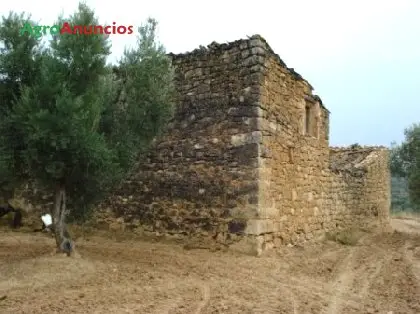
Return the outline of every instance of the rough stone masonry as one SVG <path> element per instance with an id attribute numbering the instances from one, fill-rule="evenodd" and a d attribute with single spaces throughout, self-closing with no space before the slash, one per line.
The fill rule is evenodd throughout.
<path id="1" fill-rule="evenodd" d="M 329 231 L 356 225 L 366 227 L 383 226 L 389 224 L 390 192 L 390 174 L 388 164 L 388 150 L 384 147 L 366 147 L 330 148 L 328 139 L 329 131 L 329 113 L 318 96 L 312 94 L 312 86 L 278 57 L 261 36 L 256 36 L 226 44 L 214 43 L 186 54 L 171 55 L 176 72 L 176 84 L 179 96 L 174 117 L 163 137 L 157 138 L 147 159 L 142 159 L 130 178 L 111 197 L 101 204 L 97 213 L 97 225 L 103 225 L 107 228 L 129 228 L 137 231 L 220 242 L 234 249 L 258 255 L 265 249 L 290 243 L 294 244 L 315 238 Z M 52 205 L 48 196 L 28 185 L 23 190 L 21 198 L 37 205 L 19 203 L 15 206 L 35 212 Z"/>
<path id="2" fill-rule="evenodd" d="M 179 97 L 175 114 L 165 134 L 156 140 L 147 160 L 141 160 L 132 175 L 111 197 L 100 205 L 96 223 L 111 228 L 129 228 L 138 231 L 177 237 L 187 237 L 223 243 L 233 249 L 259 255 L 263 250 L 286 244 L 294 244 L 315 238 L 329 231 L 355 225 L 367 227 L 388 224 L 390 203 L 390 174 L 388 164 L 388 150 L 382 147 L 329 148 L 329 113 L 318 96 L 312 94 L 312 86 L 278 57 L 261 36 L 256 36 L 225 44 L 214 43 L 186 54 L 171 55 L 176 73 L 176 84 Z"/>
<path id="3" fill-rule="evenodd" d="M 390 197 L 390 175 L 388 167 L 388 149 L 381 147 L 329 148 L 329 113 L 318 96 L 312 94 L 312 86 L 279 58 L 260 35 L 256 35 L 246 39 L 224 44 L 214 43 L 186 54 L 171 55 L 176 72 L 176 84 L 179 96 L 175 115 L 164 136 L 157 139 L 147 159 L 139 164 L 135 172 L 116 193 L 100 207 L 117 214 L 122 225 L 163 234 L 176 234 L 210 238 L 244 251 L 259 254 L 265 249 L 288 243 L 294 244 L 316 237 L 324 232 L 353 225 L 364 226 L 387 224 L 389 219 Z"/>

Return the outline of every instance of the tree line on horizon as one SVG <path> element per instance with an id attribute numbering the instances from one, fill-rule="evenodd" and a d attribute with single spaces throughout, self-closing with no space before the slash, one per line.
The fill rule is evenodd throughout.
<path id="1" fill-rule="evenodd" d="M 71 249 L 64 249 L 63 242 L 71 243 L 65 227 L 68 218 L 80 219 L 88 215 L 96 203 L 105 197 L 109 191 L 123 180 L 135 162 L 147 149 L 152 139 L 159 134 L 172 116 L 175 92 L 171 62 L 162 44 L 157 41 L 156 32 L 157 21 L 150 18 L 138 28 L 137 45 L 131 49 L 126 49 L 115 71 L 106 61 L 112 49 L 108 35 L 71 35 L 65 34 L 54 36 L 46 44 L 27 33 L 21 34 L 20 30 L 25 23 L 35 24 L 26 13 L 10 12 L 8 16 L 3 16 L 0 27 L 0 190 L 12 190 L 30 180 L 55 196 L 52 214 L 55 227 L 55 237 L 58 250 L 70 253 Z M 93 9 L 81 2 L 76 12 L 67 18 L 58 17 L 56 24 L 61 25 L 65 21 L 75 25 L 100 25 Z M 124 104 L 118 101 L 120 93 L 124 92 Z"/>
<path id="2" fill-rule="evenodd" d="M 391 145 L 390 154 L 391 184 L 391 206 L 393 211 L 401 211 L 420 212 L 420 123 L 415 123 L 404 130 L 405 138 L 402 143 L 398 145 L 394 142 Z"/>

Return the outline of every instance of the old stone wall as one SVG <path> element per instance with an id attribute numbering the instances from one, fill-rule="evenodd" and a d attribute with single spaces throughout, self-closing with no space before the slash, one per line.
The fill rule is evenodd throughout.
<path id="1" fill-rule="evenodd" d="M 320 98 L 312 93 L 312 87 L 291 69 L 287 68 L 282 60 L 272 52 L 270 48 L 262 38 L 253 39 L 258 54 L 264 57 L 264 65 L 261 69 L 263 77 L 260 93 L 260 104 L 261 112 L 258 123 L 262 134 L 262 140 L 259 146 L 259 204 L 257 217 L 248 220 L 247 232 L 256 236 L 264 249 L 284 243 L 296 243 L 311 239 L 329 230 L 356 225 L 358 226 L 388 221 L 390 182 L 386 149 L 373 147 L 369 148 L 357 148 L 329 149 L 329 111 L 324 107 Z"/>
<path id="2" fill-rule="evenodd" d="M 290 242 L 295 243 L 312 237 L 312 232 L 317 229 L 319 223 L 314 217 L 320 210 L 320 205 L 322 194 L 325 189 L 326 177 L 322 175 L 328 164 L 328 112 L 323 106 L 319 97 L 312 95 L 312 87 L 292 70 L 287 68 L 279 57 L 270 52 L 268 45 L 260 39 L 261 50 L 265 51 L 266 55 L 264 67 L 264 75 L 260 101 L 263 114 L 261 120 L 263 135 L 260 160 L 260 215 L 253 225 L 260 226 L 250 231 L 256 235 L 264 233 L 264 243 L 266 247 Z"/>
<path id="3" fill-rule="evenodd" d="M 172 55 L 179 95 L 177 111 L 166 135 L 159 139 L 147 160 L 143 161 L 130 179 L 103 207 L 111 209 L 119 215 L 121 224 L 163 233 L 176 233 L 212 237 L 224 242 L 245 237 L 254 252 L 282 244 L 302 242 L 334 229 L 357 224 L 386 222 L 389 209 L 389 175 L 386 149 L 380 148 L 329 149 L 329 113 L 318 96 L 312 94 L 312 86 L 292 69 L 287 67 L 260 35 L 248 39 L 220 45 L 215 43 L 183 55 Z"/>
<path id="4" fill-rule="evenodd" d="M 391 201 L 390 197 L 391 183 L 390 172 L 388 168 L 389 156 L 388 150 L 384 147 L 361 147 L 359 148 L 331 148 L 330 153 L 330 174 L 329 187 L 330 193 L 329 197 L 324 200 L 323 206 L 328 212 L 329 219 L 326 223 L 325 227 L 330 229 L 337 227 L 341 227 L 351 224 L 363 227 L 370 227 L 373 225 L 386 225 L 389 221 L 390 207 Z"/>
<path id="5" fill-rule="evenodd" d="M 172 55 L 178 96 L 175 114 L 164 135 L 155 139 L 149 155 L 140 160 L 133 173 L 110 197 L 99 206 L 96 217 L 96 223 L 107 228 L 131 229 L 135 231 L 207 239 L 258 255 L 265 249 L 290 243 L 294 244 L 315 238 L 329 231 L 344 227 L 381 225 L 388 224 L 390 203 L 390 179 L 387 148 L 377 147 L 329 148 L 329 113 L 318 96 L 313 94 L 312 86 L 278 57 L 261 36 L 253 36 L 247 39 L 225 44 L 214 43 L 186 54 Z M 39 202 L 48 202 L 48 197 Z"/>
<path id="6" fill-rule="evenodd" d="M 231 234 L 242 233 L 247 225 L 244 218 L 255 216 L 258 209 L 258 172 L 259 152 L 256 143 L 261 140 L 261 135 L 257 130 L 256 117 L 260 114 L 259 95 L 263 58 L 255 54 L 252 46 L 248 41 L 245 40 L 223 45 L 212 44 L 206 49 L 199 49 L 184 55 L 172 55 L 179 97 L 175 115 L 165 135 L 157 140 L 147 159 L 140 163 L 134 174 L 101 208 L 110 208 L 124 219 L 126 224 L 132 224 L 133 228 L 139 225 L 149 231 L 189 234 L 218 237 L 225 242 L 228 229 Z"/>

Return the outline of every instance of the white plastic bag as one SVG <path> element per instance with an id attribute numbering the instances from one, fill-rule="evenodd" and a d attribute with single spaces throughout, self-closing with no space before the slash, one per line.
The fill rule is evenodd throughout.
<path id="1" fill-rule="evenodd" d="M 46 214 L 42 216 L 41 217 L 41 218 L 44 224 L 47 228 L 51 225 L 52 225 L 52 218 L 50 214 Z"/>

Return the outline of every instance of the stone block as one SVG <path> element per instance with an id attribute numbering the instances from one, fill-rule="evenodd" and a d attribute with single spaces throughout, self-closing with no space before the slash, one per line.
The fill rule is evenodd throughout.
<path id="1" fill-rule="evenodd" d="M 245 230 L 246 235 L 247 234 L 254 235 L 259 235 L 267 233 L 271 233 L 275 231 L 274 223 L 272 220 L 266 219 L 249 219 L 247 222 L 247 226 Z"/>
<path id="2" fill-rule="evenodd" d="M 259 131 L 255 131 L 253 132 L 244 134 L 232 135 L 231 138 L 231 145 L 235 147 L 248 144 L 254 144 L 252 143 L 258 144 L 262 143 L 262 133 Z"/>

